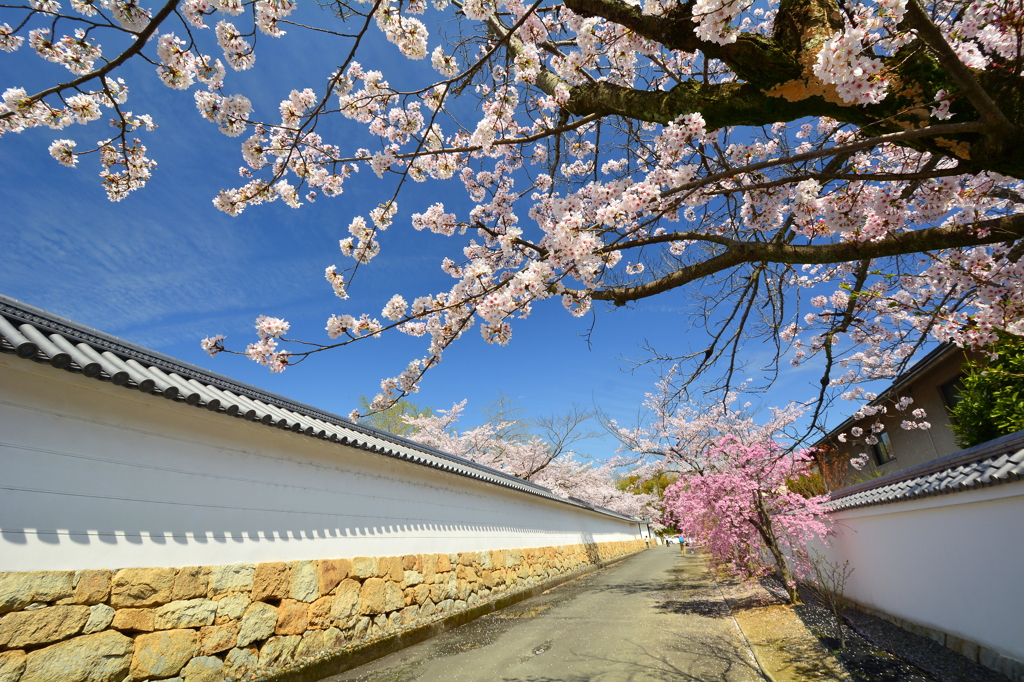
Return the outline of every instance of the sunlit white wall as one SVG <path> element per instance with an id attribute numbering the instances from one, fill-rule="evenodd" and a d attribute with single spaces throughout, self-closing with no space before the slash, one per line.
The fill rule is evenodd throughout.
<path id="1" fill-rule="evenodd" d="M 638 539 L 638 525 L 572 506 L 336 444 L 216 414 L 4 355 L 0 357 L 0 571 L 201 565 L 325 558 L 459 552 Z"/>
<path id="2" fill-rule="evenodd" d="M 1024 590 L 1020 579 L 1024 576 L 1024 480 L 990 487 L 903 502 L 843 511 L 834 515 L 838 535 L 824 552 L 832 561 L 849 561 L 854 570 L 846 587 L 846 596 L 860 604 L 983 646 L 1017 661 L 1024 661 Z"/>

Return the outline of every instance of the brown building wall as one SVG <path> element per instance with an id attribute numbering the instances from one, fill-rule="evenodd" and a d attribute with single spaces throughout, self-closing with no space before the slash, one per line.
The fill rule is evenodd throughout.
<path id="1" fill-rule="evenodd" d="M 884 405 L 889 409 L 886 415 L 866 418 L 846 428 L 847 442 L 829 441 L 837 454 L 848 459 L 863 452 L 869 455 L 869 463 L 860 472 L 850 466 L 848 484 L 863 479 L 895 472 L 955 453 L 962 449 L 957 445 L 942 387 L 962 375 L 964 363 L 969 359 L 976 359 L 979 355 L 956 349 L 922 371 L 915 377 L 885 397 Z M 891 441 L 894 460 L 878 465 L 873 447 L 864 443 L 864 436 L 853 438 L 849 431 L 855 426 L 862 428 L 865 436 L 870 433 L 870 427 L 876 420 L 883 423 Z M 918 408 L 926 410 L 927 416 L 923 419 L 931 424 L 931 428 L 906 430 L 901 427 L 902 421 L 910 418 L 910 412 Z M 911 397 L 914 402 L 902 413 L 893 407 L 901 397 Z"/>

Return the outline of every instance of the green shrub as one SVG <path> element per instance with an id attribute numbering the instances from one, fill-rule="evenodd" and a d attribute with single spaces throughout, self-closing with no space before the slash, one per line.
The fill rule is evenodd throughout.
<path id="1" fill-rule="evenodd" d="M 1024 430 L 1024 338 L 1002 333 L 1000 340 L 991 350 L 999 354 L 997 358 L 967 363 L 959 402 L 950 411 L 958 444 L 964 449 L 1016 431 Z"/>

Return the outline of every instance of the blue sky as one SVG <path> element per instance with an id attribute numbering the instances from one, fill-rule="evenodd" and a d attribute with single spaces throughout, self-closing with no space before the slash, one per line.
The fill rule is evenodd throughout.
<path id="1" fill-rule="evenodd" d="M 450 287 L 451 280 L 438 269 L 443 256 L 459 257 L 461 241 L 412 231 L 407 217 L 436 201 L 439 193 L 464 216 L 468 205 L 463 188 L 434 182 L 414 186 L 400 198 L 400 219 L 382 239 L 383 250 L 344 302 L 334 297 L 322 274 L 327 265 L 346 266 L 337 246 L 353 216 L 365 214 L 387 195 L 388 186 L 365 169 L 347 184 L 345 194 L 294 210 L 280 203 L 250 208 L 234 219 L 216 210 L 210 202 L 220 188 L 239 186 L 240 138 L 227 138 L 198 116 L 190 93 L 164 88 L 148 64 L 134 63 L 121 74 L 132 89 L 126 109 L 151 114 L 160 128 L 140 136 L 158 165 L 149 186 L 119 203 L 109 203 L 98 181 L 98 160 L 85 157 L 74 170 L 60 166 L 46 154 L 53 138 L 73 138 L 83 149 L 107 133 L 102 121 L 61 131 L 35 130 L 0 138 L 0 229 L 4 251 L 0 276 L 0 292 L 160 351 L 342 415 L 355 408 L 357 395 L 374 395 L 382 378 L 394 375 L 425 350 L 423 340 L 396 335 L 323 354 L 277 376 L 239 356 L 206 357 L 197 344 L 202 337 L 222 332 L 236 350 L 253 339 L 252 323 L 259 314 L 284 317 L 292 323 L 292 337 L 325 341 L 324 323 L 332 313 L 377 314 L 394 292 L 411 298 Z M 677 291 L 623 310 L 599 310 L 594 318 L 573 319 L 556 300 L 537 306 L 531 319 L 517 323 L 509 347 L 484 344 L 476 328 L 448 352 L 442 365 L 430 374 L 415 401 L 440 409 L 467 398 L 471 412 L 504 394 L 535 416 L 561 411 L 573 403 L 598 406 L 624 425 L 634 422 L 644 396 L 658 377 L 648 368 L 628 373 L 621 357 L 641 357 L 645 341 L 666 352 L 683 353 L 690 349 L 685 293 Z M 226 91 L 242 91 L 252 99 L 258 117 L 270 121 L 290 88 L 320 85 L 336 65 L 316 59 L 328 47 L 314 39 L 261 40 L 255 70 L 228 74 Z M 0 52 L 0 90 L 18 85 L 32 92 L 68 75 L 62 67 L 44 62 L 24 48 L 13 55 Z M 769 403 L 777 405 L 809 395 L 814 371 L 786 369 Z M 390 45 L 373 43 L 363 61 L 369 68 L 400 64 L 405 77 L 417 75 Z M 584 445 L 596 457 L 611 454 L 616 444 L 607 438 Z M 699 332 L 691 341 L 701 349 L 707 338 Z M 593 335 L 583 338 L 593 322 Z"/>

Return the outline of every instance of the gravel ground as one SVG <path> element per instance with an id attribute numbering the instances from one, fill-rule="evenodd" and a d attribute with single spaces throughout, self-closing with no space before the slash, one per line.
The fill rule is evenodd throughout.
<path id="1" fill-rule="evenodd" d="M 805 624 L 844 663 L 856 682 L 1009 682 L 1007 678 L 964 657 L 930 639 L 909 632 L 889 622 L 861 612 L 848 609 L 844 614 L 843 633 L 846 639 L 847 648 L 841 649 L 835 622 L 830 610 L 820 605 L 811 593 L 801 588 L 801 595 L 805 604 L 794 609 Z M 762 584 L 775 599 L 786 601 L 785 590 L 775 578 L 762 579 Z"/>

